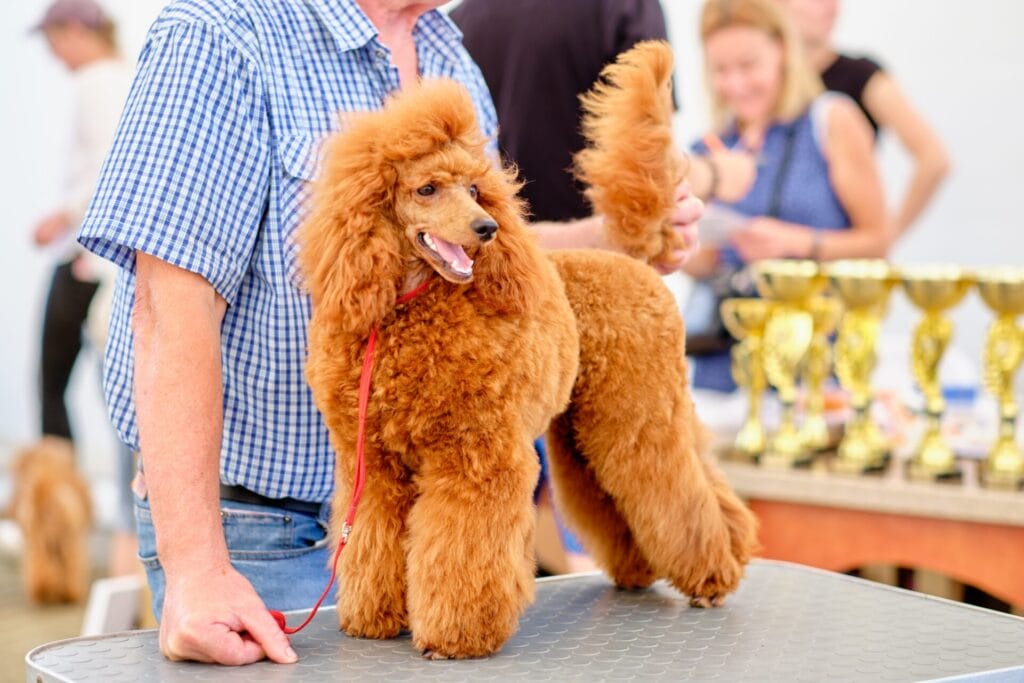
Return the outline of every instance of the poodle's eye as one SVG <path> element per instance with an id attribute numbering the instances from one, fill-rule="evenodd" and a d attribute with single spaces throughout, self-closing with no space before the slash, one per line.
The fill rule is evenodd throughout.
<path id="1" fill-rule="evenodd" d="M 434 185 L 429 183 L 421 187 L 416 190 L 418 195 L 426 197 L 432 195 L 437 191 Z"/>
<path id="2" fill-rule="evenodd" d="M 469 193 L 472 199 L 476 200 L 478 197 L 478 189 L 477 185 L 473 184 L 469 188 Z"/>

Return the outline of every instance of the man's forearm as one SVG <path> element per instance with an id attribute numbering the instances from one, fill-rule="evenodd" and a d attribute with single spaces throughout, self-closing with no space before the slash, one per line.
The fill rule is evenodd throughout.
<path id="1" fill-rule="evenodd" d="M 228 558 L 219 515 L 219 459 L 223 424 L 220 326 L 226 305 L 201 277 L 140 253 L 137 259 L 137 284 L 133 321 L 135 360 L 135 398 L 143 461 L 160 558 L 169 580 L 191 570 L 209 570 L 227 566 Z"/>
<path id="2" fill-rule="evenodd" d="M 538 241 L 541 247 L 547 250 L 552 250 L 572 248 L 601 248 L 605 246 L 601 225 L 601 217 L 592 216 L 586 218 L 565 222 L 554 222 L 546 221 L 532 223 L 530 226 L 538 236 Z"/>

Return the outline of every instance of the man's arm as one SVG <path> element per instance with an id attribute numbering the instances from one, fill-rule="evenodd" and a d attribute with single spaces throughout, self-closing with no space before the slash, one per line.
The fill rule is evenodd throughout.
<path id="1" fill-rule="evenodd" d="M 248 581 L 230 566 L 219 513 L 219 463 L 223 425 L 220 327 L 227 305 L 203 277 L 140 252 L 136 258 L 136 291 L 132 322 L 135 356 L 134 388 L 142 457 L 158 546 L 158 555 L 167 579 L 160 633 L 160 650 L 171 660 L 187 659 L 236 665 L 268 658 L 281 663 L 292 663 L 298 658 Z"/>
<path id="2" fill-rule="evenodd" d="M 538 241 L 542 248 L 549 250 L 577 248 L 591 248 L 617 250 L 607 239 L 605 235 L 602 216 L 595 215 L 589 217 L 563 223 L 549 221 L 532 223 L 531 227 L 538 236 Z M 676 206 L 670 218 L 673 228 L 681 238 L 685 247 L 671 254 L 667 262 L 651 264 L 663 275 L 679 270 L 697 250 L 699 243 L 697 231 L 697 223 L 703 212 L 704 206 L 702 201 L 691 193 L 689 183 L 685 181 L 676 188 Z"/>

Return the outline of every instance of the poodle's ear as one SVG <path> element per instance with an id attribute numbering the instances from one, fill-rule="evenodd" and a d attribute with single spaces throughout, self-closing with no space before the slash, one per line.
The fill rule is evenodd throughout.
<path id="1" fill-rule="evenodd" d="M 349 334 L 365 335 L 393 309 L 404 272 L 399 232 L 387 215 L 392 202 L 396 179 L 394 169 L 381 161 L 372 143 L 374 132 L 363 125 L 338 136 L 330 142 L 325 155 L 325 167 L 313 190 L 310 212 L 299 231 L 300 261 L 305 286 L 310 294 L 315 312 L 326 322 Z"/>
<path id="2" fill-rule="evenodd" d="M 523 203 L 516 195 L 520 185 L 515 179 L 515 169 L 495 169 L 479 182 L 479 204 L 499 224 L 494 243 L 483 246 L 475 259 L 474 272 L 474 285 L 484 303 L 497 312 L 516 314 L 525 312 L 537 298 L 541 284 L 540 261 L 544 258 L 534 236 L 525 224 Z"/>

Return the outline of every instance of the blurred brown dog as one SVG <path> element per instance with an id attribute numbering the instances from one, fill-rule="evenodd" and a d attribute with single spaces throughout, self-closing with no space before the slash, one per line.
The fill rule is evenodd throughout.
<path id="1" fill-rule="evenodd" d="M 38 603 L 81 602 L 87 595 L 89 566 L 87 546 L 88 533 L 92 523 L 92 508 L 87 486 L 77 473 L 71 444 L 64 439 L 45 437 L 36 444 L 18 454 L 13 461 L 14 487 L 12 510 L 24 538 L 23 580 L 29 598 Z"/>

